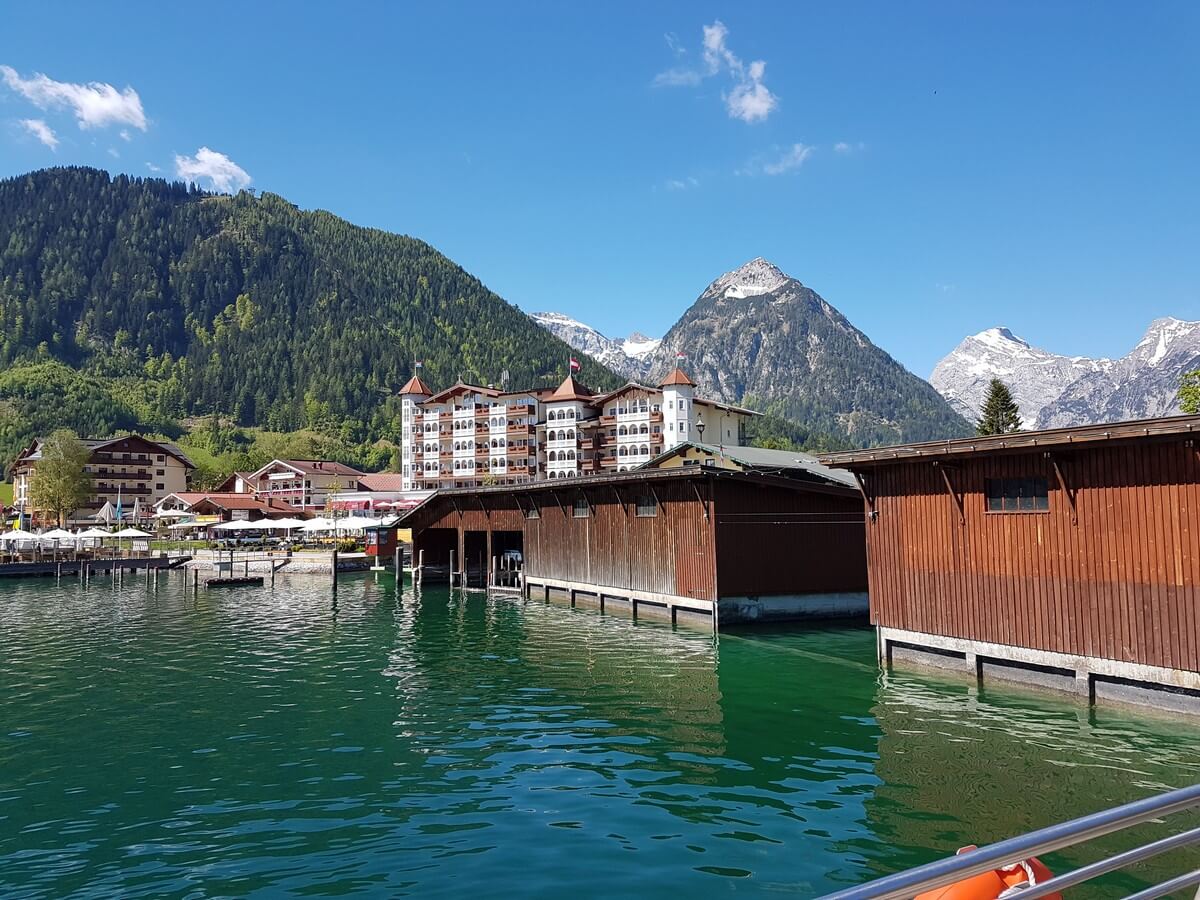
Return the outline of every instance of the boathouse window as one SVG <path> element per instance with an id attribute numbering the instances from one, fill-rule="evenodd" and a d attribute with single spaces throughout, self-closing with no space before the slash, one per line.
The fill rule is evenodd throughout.
<path id="1" fill-rule="evenodd" d="M 1047 478 L 1019 478 L 985 479 L 986 508 L 988 512 L 1017 512 L 1044 511 L 1049 509 Z"/>
<path id="2" fill-rule="evenodd" d="M 653 495 L 641 495 L 637 497 L 636 506 L 636 516 L 641 517 L 655 517 L 657 514 L 657 501 Z"/>
<path id="3" fill-rule="evenodd" d="M 573 518 L 588 518 L 590 511 L 589 505 L 586 498 L 580 497 L 575 500 L 573 506 Z"/>
<path id="4" fill-rule="evenodd" d="M 527 519 L 540 519 L 540 511 L 537 506 L 532 504 L 529 508 L 524 509 L 524 517 Z"/>

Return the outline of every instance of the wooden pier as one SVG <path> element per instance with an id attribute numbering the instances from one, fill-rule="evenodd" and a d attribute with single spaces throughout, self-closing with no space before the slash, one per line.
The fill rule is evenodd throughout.
<path id="1" fill-rule="evenodd" d="M 152 570 L 159 571 L 174 570 L 190 561 L 191 556 L 175 556 L 171 557 L 149 557 L 43 560 L 0 564 L 0 578 L 61 576 L 66 575 L 76 576 L 85 571 L 91 574 L 109 573 L 115 570 L 127 572 Z"/>

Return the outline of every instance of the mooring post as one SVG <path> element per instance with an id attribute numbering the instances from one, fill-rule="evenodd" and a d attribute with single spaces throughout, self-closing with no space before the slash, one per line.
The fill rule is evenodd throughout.
<path id="1" fill-rule="evenodd" d="M 402 576 L 401 563 L 401 559 L 402 555 L 400 547 L 398 543 L 394 551 L 394 571 L 396 580 L 399 583 Z"/>
<path id="2" fill-rule="evenodd" d="M 338 550 L 335 548 L 332 552 L 332 561 L 331 568 L 334 590 L 336 593 L 338 576 Z"/>
<path id="3" fill-rule="evenodd" d="M 493 556 L 490 577 L 490 586 L 496 586 L 498 582 L 497 576 L 499 564 L 499 556 Z"/>
<path id="4" fill-rule="evenodd" d="M 418 585 L 423 583 L 424 561 L 424 551 L 422 548 L 418 553 L 418 564 L 416 581 Z"/>
<path id="5" fill-rule="evenodd" d="M 192 571 L 193 591 L 198 594 L 198 569 L 193 569 Z"/>
<path id="6" fill-rule="evenodd" d="M 454 568 L 455 560 L 455 552 L 452 548 L 450 552 L 449 579 L 450 587 L 454 587 L 454 580 L 455 572 Z"/>

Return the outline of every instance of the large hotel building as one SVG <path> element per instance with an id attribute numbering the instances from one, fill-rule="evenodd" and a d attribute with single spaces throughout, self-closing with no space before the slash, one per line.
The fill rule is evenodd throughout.
<path id="1" fill-rule="evenodd" d="M 744 423 L 753 411 L 694 396 L 695 384 L 677 367 L 656 389 L 632 382 L 613 392 L 596 394 L 569 375 L 557 388 L 509 391 L 461 383 L 435 393 L 416 375 L 402 389 L 402 470 L 404 491 L 432 490 L 441 487 L 468 487 L 627 471 L 688 440 L 735 447 L 744 443 Z"/>

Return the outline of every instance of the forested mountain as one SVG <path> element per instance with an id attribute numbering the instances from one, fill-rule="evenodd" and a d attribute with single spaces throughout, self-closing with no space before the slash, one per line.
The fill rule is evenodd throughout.
<path id="1" fill-rule="evenodd" d="M 89 168 L 59 168 L 0 181 L 0 467 L 10 461 L 18 446 L 49 421 L 93 435 L 136 424 L 161 430 L 186 417 L 214 413 L 236 423 L 283 431 L 311 427 L 354 443 L 398 436 L 396 391 L 412 373 L 414 360 L 423 360 L 425 380 L 441 387 L 462 379 L 524 386 L 555 383 L 563 375 L 571 350 L 431 246 L 410 237 L 355 226 L 324 211 L 302 211 L 275 194 L 214 195 L 163 180 L 115 176 Z M 582 378 L 599 389 L 618 385 L 615 374 L 587 359 Z"/>

